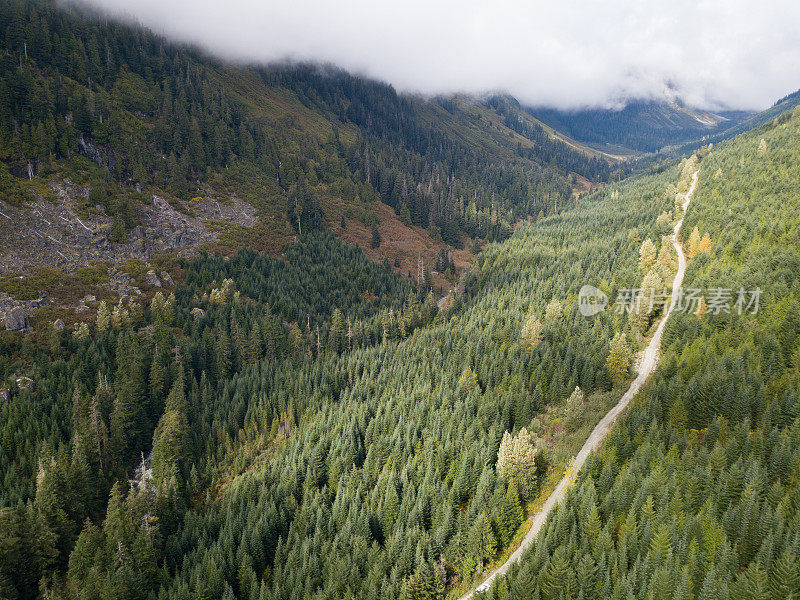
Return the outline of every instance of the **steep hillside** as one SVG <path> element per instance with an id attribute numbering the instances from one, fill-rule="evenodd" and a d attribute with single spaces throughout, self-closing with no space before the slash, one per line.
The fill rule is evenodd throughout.
<path id="1" fill-rule="evenodd" d="M 567 597 L 786 599 L 800 595 L 797 530 L 800 523 L 800 379 L 798 347 L 800 336 L 800 218 L 800 143 L 800 111 L 794 109 L 756 130 L 714 147 L 701 160 L 699 184 L 684 224 L 684 245 L 690 257 L 684 290 L 698 290 L 688 309 L 671 317 L 665 332 L 662 365 L 598 454 L 590 458 L 563 506 L 553 514 L 536 544 L 510 578 L 502 581 L 484 597 L 521 599 Z"/>
<path id="2" fill-rule="evenodd" d="M 0 226 L 15 234 L 0 236 L 0 254 L 14 259 L 1 265 L 5 271 L 46 264 L 72 271 L 89 258 L 118 263 L 125 258 L 144 258 L 189 247 L 228 251 L 244 246 L 277 253 L 298 233 L 323 226 L 336 233 L 354 222 L 369 229 L 370 236 L 348 236 L 403 267 L 416 266 L 416 255 L 427 248 L 429 263 L 441 247 L 461 247 L 470 239 L 492 240 L 507 237 L 518 218 L 550 213 L 570 202 L 578 180 L 597 182 L 608 178 L 608 165 L 553 140 L 527 138 L 454 102 L 398 95 L 392 87 L 332 69 L 312 66 L 237 67 L 209 57 L 197 50 L 171 43 L 145 30 L 47 1 L 3 0 L 0 13 L 0 172 Z M 400 257 L 396 246 L 381 250 L 378 241 L 390 231 L 406 231 L 404 243 L 412 247 Z M 412 242 L 425 238 L 422 248 Z"/>
<path id="3" fill-rule="evenodd" d="M 423 597 L 430 585 L 436 595 L 469 581 L 516 542 L 529 504 L 566 466 L 573 451 L 630 378 L 627 367 L 608 369 L 608 348 L 621 346 L 616 331 L 628 327 L 627 353 L 635 352 L 654 315 L 644 315 L 629 327 L 627 315 L 609 310 L 591 320 L 578 313 L 577 292 L 588 279 L 610 292 L 640 282 L 639 247 L 645 237 L 661 245 L 683 170 L 675 166 L 577 199 L 574 206 L 519 227 L 507 241 L 490 245 L 465 281 L 465 293 L 438 309 L 434 297 L 327 235 L 305 231 L 280 261 L 245 251 L 228 260 L 206 255 L 179 264 L 182 274 L 172 296 L 151 287 L 117 304 L 96 298 L 91 323 L 50 327 L 43 315 L 33 336 L 0 331 L 0 377 L 11 398 L 2 405 L 0 583 L 3 596 L 64 598 L 218 597 Z M 494 466 L 513 432 L 529 462 L 507 461 L 511 472 Z M 667 244 L 657 268 L 672 269 Z"/>

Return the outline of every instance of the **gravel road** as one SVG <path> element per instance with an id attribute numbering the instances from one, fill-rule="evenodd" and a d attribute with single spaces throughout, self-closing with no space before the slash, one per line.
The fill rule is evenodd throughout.
<path id="1" fill-rule="evenodd" d="M 686 258 L 677 239 L 685 213 L 697 185 L 698 171 L 693 174 L 691 185 L 685 196 L 683 207 L 683 215 L 675 225 L 672 242 L 678 256 L 678 267 L 672 286 L 672 295 L 668 307 L 642 357 L 637 376 L 620 400 L 597 424 L 574 459 L 575 471 L 580 470 L 591 452 L 599 448 L 619 416 L 627 407 L 630 401 L 654 372 L 660 359 L 660 348 L 663 331 L 667 320 L 674 307 L 686 270 Z M 469 600 L 476 591 L 485 591 L 489 589 L 496 578 L 505 574 L 511 565 L 519 561 L 523 553 L 529 548 L 544 524 L 551 510 L 562 501 L 570 482 L 569 478 L 565 476 L 546 500 L 543 506 L 532 518 L 532 525 L 517 550 L 501 565 L 487 576 L 485 580 L 475 589 L 462 596 L 459 600 Z"/>

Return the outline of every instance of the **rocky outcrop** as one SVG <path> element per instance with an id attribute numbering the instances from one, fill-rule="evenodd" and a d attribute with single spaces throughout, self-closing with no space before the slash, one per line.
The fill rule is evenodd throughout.
<path id="1" fill-rule="evenodd" d="M 109 170 L 113 170 L 116 166 L 116 160 L 113 155 L 106 148 L 102 148 L 93 143 L 93 141 L 81 134 L 78 141 L 81 153 L 101 167 L 107 166 Z"/>
<path id="2" fill-rule="evenodd" d="M 19 331 L 24 330 L 27 326 L 27 319 L 25 311 L 21 307 L 17 306 L 7 312 L 5 319 L 5 326 L 8 331 Z"/>
<path id="3" fill-rule="evenodd" d="M 80 267 L 104 262 L 109 264 L 108 281 L 98 285 L 121 297 L 139 295 L 143 292 L 134 283 L 158 287 L 171 287 L 175 285 L 169 273 L 149 271 L 144 282 L 133 282 L 123 268 L 128 259 L 147 261 L 157 255 L 170 252 L 186 257 L 196 256 L 202 246 L 217 241 L 217 234 L 205 225 L 210 220 L 219 221 L 252 227 L 257 220 L 256 208 L 235 197 L 222 203 L 211 197 L 196 198 L 189 202 L 170 200 L 154 195 L 149 202 L 137 205 L 138 225 L 127 232 L 127 239 L 123 244 L 111 240 L 115 216 L 106 214 L 101 206 L 89 206 L 89 186 L 76 184 L 67 178 L 53 178 L 47 183 L 52 194 L 45 198 L 34 192 L 36 201 L 11 206 L 0 197 L 0 275 L 11 273 L 30 273 L 41 266 L 73 273 Z M 20 301 L 0 292 L 0 326 L 5 325 L 8 329 L 25 331 L 27 327 L 26 317 L 48 302 L 44 297 L 33 301 Z M 86 138 L 81 143 L 82 152 L 99 164 L 107 164 L 114 159 Z M 74 309 L 76 313 L 90 311 L 94 299 L 83 299 Z M 16 311 L 10 314 L 14 308 L 21 308 L 23 312 Z"/>
<path id="4" fill-rule="evenodd" d="M 155 270 L 149 270 L 145 276 L 145 283 L 151 286 L 162 288 L 162 284 L 158 277 L 154 271 Z"/>
<path id="5" fill-rule="evenodd" d="M 187 202 L 171 201 L 154 194 L 149 204 L 140 204 L 137 208 L 139 225 L 130 230 L 125 243 L 114 243 L 110 238 L 113 227 L 113 215 L 107 215 L 100 206 L 88 207 L 89 186 L 75 184 L 66 178 L 50 180 L 49 185 L 56 201 L 40 197 L 34 202 L 11 206 L 0 199 L 0 272 L 23 272 L 40 266 L 72 271 L 83 265 L 105 262 L 120 266 L 126 259 L 133 258 L 144 260 L 165 252 L 174 252 L 192 257 L 204 244 L 216 242 L 218 236 L 205 225 L 208 220 L 222 221 L 252 227 L 257 220 L 255 207 L 235 197 L 224 203 L 208 197 Z M 86 154 L 91 154 L 93 146 L 86 140 Z"/>
<path id="6" fill-rule="evenodd" d="M 0 327 L 5 326 L 6 330 L 16 331 L 31 332 L 27 317 L 43 306 L 50 304 L 49 300 L 44 293 L 38 298 L 30 300 L 18 300 L 10 296 L 4 292 L 0 292 Z"/>

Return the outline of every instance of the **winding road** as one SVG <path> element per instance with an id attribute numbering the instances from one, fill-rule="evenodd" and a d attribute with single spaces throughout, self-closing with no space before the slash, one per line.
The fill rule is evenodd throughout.
<path id="1" fill-rule="evenodd" d="M 660 348 L 663 331 L 668 318 L 676 303 L 686 270 L 686 258 L 677 239 L 687 208 L 696 188 L 699 170 L 692 175 L 691 185 L 686 193 L 682 207 L 683 213 L 675 225 L 672 238 L 672 242 L 678 257 L 678 268 L 673 281 L 671 298 L 666 311 L 644 352 L 638 370 L 637 376 L 620 400 L 597 424 L 574 459 L 574 472 L 579 472 L 590 453 L 598 448 L 607 436 L 618 417 L 627 407 L 631 400 L 655 370 L 660 359 Z M 533 517 L 531 526 L 520 545 L 504 563 L 491 572 L 477 588 L 462 596 L 459 600 L 469 600 L 476 591 L 487 591 L 498 576 L 504 575 L 513 564 L 519 561 L 522 555 L 532 544 L 545 522 L 551 510 L 562 501 L 571 482 L 571 478 L 565 475 L 540 509 Z"/>

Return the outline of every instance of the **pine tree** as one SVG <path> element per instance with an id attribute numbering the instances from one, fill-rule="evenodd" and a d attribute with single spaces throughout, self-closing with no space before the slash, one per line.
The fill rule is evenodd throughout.
<path id="1" fill-rule="evenodd" d="M 337 353 L 340 351 L 345 332 L 344 327 L 344 319 L 341 311 L 336 307 L 331 314 L 331 321 L 328 339 L 328 347 L 331 352 Z"/>
<path id="2" fill-rule="evenodd" d="M 459 379 L 458 385 L 463 395 L 467 395 L 478 389 L 477 376 L 470 367 L 465 367 Z"/>
<path id="3" fill-rule="evenodd" d="M 145 416 L 142 401 L 142 390 L 145 389 L 138 346 L 131 332 L 123 332 L 119 335 L 117 354 L 118 367 L 115 376 L 115 385 L 117 389 L 109 424 L 111 443 L 115 464 L 122 468 L 132 457 L 134 449 L 140 445 L 145 426 Z"/>
<path id="4" fill-rule="evenodd" d="M 731 595 L 734 600 L 770 600 L 772 596 L 770 593 L 768 577 L 766 572 L 758 561 L 754 561 L 749 564 L 746 570 L 739 574 L 736 581 L 731 590 Z"/>
<path id="5" fill-rule="evenodd" d="M 517 484 L 521 498 L 529 501 L 533 496 L 539 482 L 539 476 L 542 470 L 543 452 L 539 449 L 526 429 L 522 428 L 515 437 L 506 431 L 503 436 L 498 450 L 497 465 L 498 474 L 507 482 L 513 481 Z"/>
<path id="6" fill-rule="evenodd" d="M 565 403 L 564 408 L 564 415 L 568 429 L 574 430 L 577 426 L 584 409 L 585 396 L 580 387 L 576 387 Z"/>
<path id="7" fill-rule="evenodd" d="M 555 550 L 545 571 L 542 587 L 545 598 L 555 600 L 570 598 L 574 597 L 576 591 L 576 585 L 575 574 L 568 561 L 564 547 L 560 546 Z"/>
<path id="8" fill-rule="evenodd" d="M 149 384 L 151 403 L 157 406 L 163 399 L 166 382 L 163 366 L 161 360 L 161 354 L 157 345 L 153 353 L 153 358 L 150 369 Z"/>
<path id="9" fill-rule="evenodd" d="M 545 321 L 550 322 L 558 321 L 561 317 L 563 310 L 561 302 L 554 298 L 546 305 L 545 311 Z"/>
<path id="10" fill-rule="evenodd" d="M 698 245 L 697 253 L 706 253 L 710 252 L 711 246 L 711 241 L 710 236 L 707 231 L 703 236 Z"/>
<path id="11" fill-rule="evenodd" d="M 769 585 L 773 598 L 791 598 L 800 599 L 800 561 L 796 555 L 790 550 L 786 549 L 774 562 L 769 580 Z"/>
<path id="12" fill-rule="evenodd" d="M 492 529 L 491 523 L 484 511 L 478 516 L 478 528 L 480 532 L 480 545 L 481 557 L 485 560 L 493 559 L 498 549 L 497 540 Z"/>
<path id="13" fill-rule="evenodd" d="M 505 496 L 506 504 L 505 514 L 504 516 L 507 529 L 507 538 L 510 539 L 522 523 L 524 518 L 524 515 L 519 496 L 516 482 L 510 481 L 507 487 Z"/>
<path id="14" fill-rule="evenodd" d="M 231 347 L 229 338 L 225 327 L 219 327 L 216 332 L 214 344 L 214 370 L 218 381 L 228 377 L 232 365 L 231 356 Z"/>
<path id="15" fill-rule="evenodd" d="M 597 506 L 593 504 L 585 523 L 585 535 L 590 544 L 593 545 L 598 538 L 602 529 L 602 525 L 597 507 Z"/>
<path id="16" fill-rule="evenodd" d="M 175 409 L 167 409 L 159 421 L 154 433 L 151 463 L 153 479 L 157 487 L 161 487 L 168 481 L 170 477 L 184 473 L 188 470 L 188 460 L 191 454 L 190 447 L 189 426 L 185 414 Z"/>
<path id="17" fill-rule="evenodd" d="M 385 539 L 388 539 L 394 531 L 394 526 L 399 514 L 399 498 L 394 484 L 390 481 L 387 486 L 386 491 L 384 495 L 382 513 L 381 517 L 383 534 Z"/>

